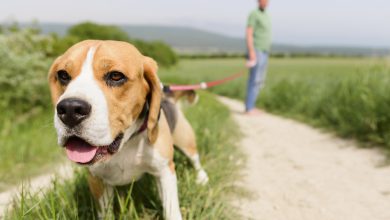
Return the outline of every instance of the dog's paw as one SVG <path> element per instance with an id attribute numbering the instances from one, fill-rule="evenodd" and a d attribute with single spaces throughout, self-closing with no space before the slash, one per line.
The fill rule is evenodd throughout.
<path id="1" fill-rule="evenodd" d="M 196 183 L 200 185 L 205 185 L 207 184 L 209 179 L 207 173 L 206 174 L 205 170 L 201 169 L 202 170 L 199 170 L 197 174 Z"/>

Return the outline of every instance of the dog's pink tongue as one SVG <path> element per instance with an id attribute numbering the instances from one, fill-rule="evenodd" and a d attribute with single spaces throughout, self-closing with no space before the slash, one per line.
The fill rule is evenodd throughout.
<path id="1" fill-rule="evenodd" d="M 72 138 L 67 141 L 67 142 L 65 146 L 66 147 L 66 151 L 67 157 L 71 160 L 75 162 L 82 163 L 87 163 L 91 161 L 94 157 L 98 149 L 98 147 L 93 146 L 82 140 L 78 138 Z"/>

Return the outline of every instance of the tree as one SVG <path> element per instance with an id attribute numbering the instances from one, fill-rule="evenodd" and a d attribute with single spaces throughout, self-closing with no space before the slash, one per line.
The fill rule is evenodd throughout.
<path id="1" fill-rule="evenodd" d="M 172 50 L 170 46 L 162 42 L 146 42 L 141 40 L 135 39 L 130 38 L 126 32 L 119 27 L 112 25 L 103 25 L 90 22 L 85 22 L 73 26 L 68 30 L 67 35 L 61 38 L 57 36 L 53 35 L 55 39 L 55 44 L 53 45 L 54 55 L 58 55 L 63 53 L 69 47 L 77 42 L 88 39 L 105 40 L 114 40 L 123 41 L 131 43 L 141 51 L 144 55 L 149 56 L 156 60 L 161 66 L 171 66 L 177 63 L 178 59 L 176 53 Z"/>
<path id="2" fill-rule="evenodd" d="M 79 38 L 81 40 L 91 39 L 104 40 L 113 40 L 126 41 L 130 41 L 130 39 L 126 32 L 123 31 L 123 30 L 116 26 L 110 25 L 102 25 L 90 22 L 84 22 L 71 27 L 68 31 L 68 35 L 74 36 Z"/>

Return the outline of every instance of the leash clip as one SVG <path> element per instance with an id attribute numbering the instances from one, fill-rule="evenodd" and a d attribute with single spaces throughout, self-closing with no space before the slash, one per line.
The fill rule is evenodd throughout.
<path id="1" fill-rule="evenodd" d="M 203 89 L 207 89 L 208 85 L 207 87 L 207 83 L 203 82 L 201 83 L 200 84 L 200 88 Z"/>

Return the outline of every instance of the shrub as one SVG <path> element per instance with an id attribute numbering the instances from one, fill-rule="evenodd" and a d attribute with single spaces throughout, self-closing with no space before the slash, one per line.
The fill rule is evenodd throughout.
<path id="1" fill-rule="evenodd" d="M 165 43 L 159 42 L 150 42 L 146 43 L 146 42 L 138 40 L 135 40 L 130 43 L 132 43 L 145 55 L 153 58 L 162 66 L 172 66 L 172 65 L 177 63 L 178 62 L 178 58 L 174 51 L 167 45 Z"/>
<path id="2" fill-rule="evenodd" d="M 29 111 L 32 107 L 39 106 L 43 106 L 47 105 L 49 98 L 46 76 L 51 59 L 46 57 L 46 53 L 51 51 L 52 38 L 37 34 L 34 30 L 26 29 L 15 32 L 10 32 L 0 35 L 0 63 L 1 67 L 0 72 L 0 110 L 5 111 L 13 115 L 23 114 Z M 8 108 L 12 106 L 12 110 Z"/>
<path id="3" fill-rule="evenodd" d="M 72 26 L 68 31 L 68 35 L 72 36 L 76 36 L 80 39 L 82 40 L 89 39 L 110 40 L 129 41 L 130 39 L 127 34 L 127 33 L 122 30 L 118 27 L 111 25 L 102 25 L 90 22 L 85 22 Z"/>
<path id="4" fill-rule="evenodd" d="M 103 25 L 90 22 L 85 22 L 72 26 L 68 31 L 66 36 L 62 38 L 57 37 L 59 36 L 54 36 L 56 40 L 54 44 L 54 55 L 62 54 L 65 50 L 75 43 L 84 40 L 88 39 L 109 40 L 114 40 L 123 41 L 131 43 L 139 49 L 143 54 L 151 57 L 155 59 L 161 66 L 165 66 L 169 67 L 177 63 L 178 59 L 174 51 L 166 44 L 162 42 L 147 42 L 140 40 L 135 39 L 131 39 L 125 31 L 116 26 L 110 25 Z"/>

